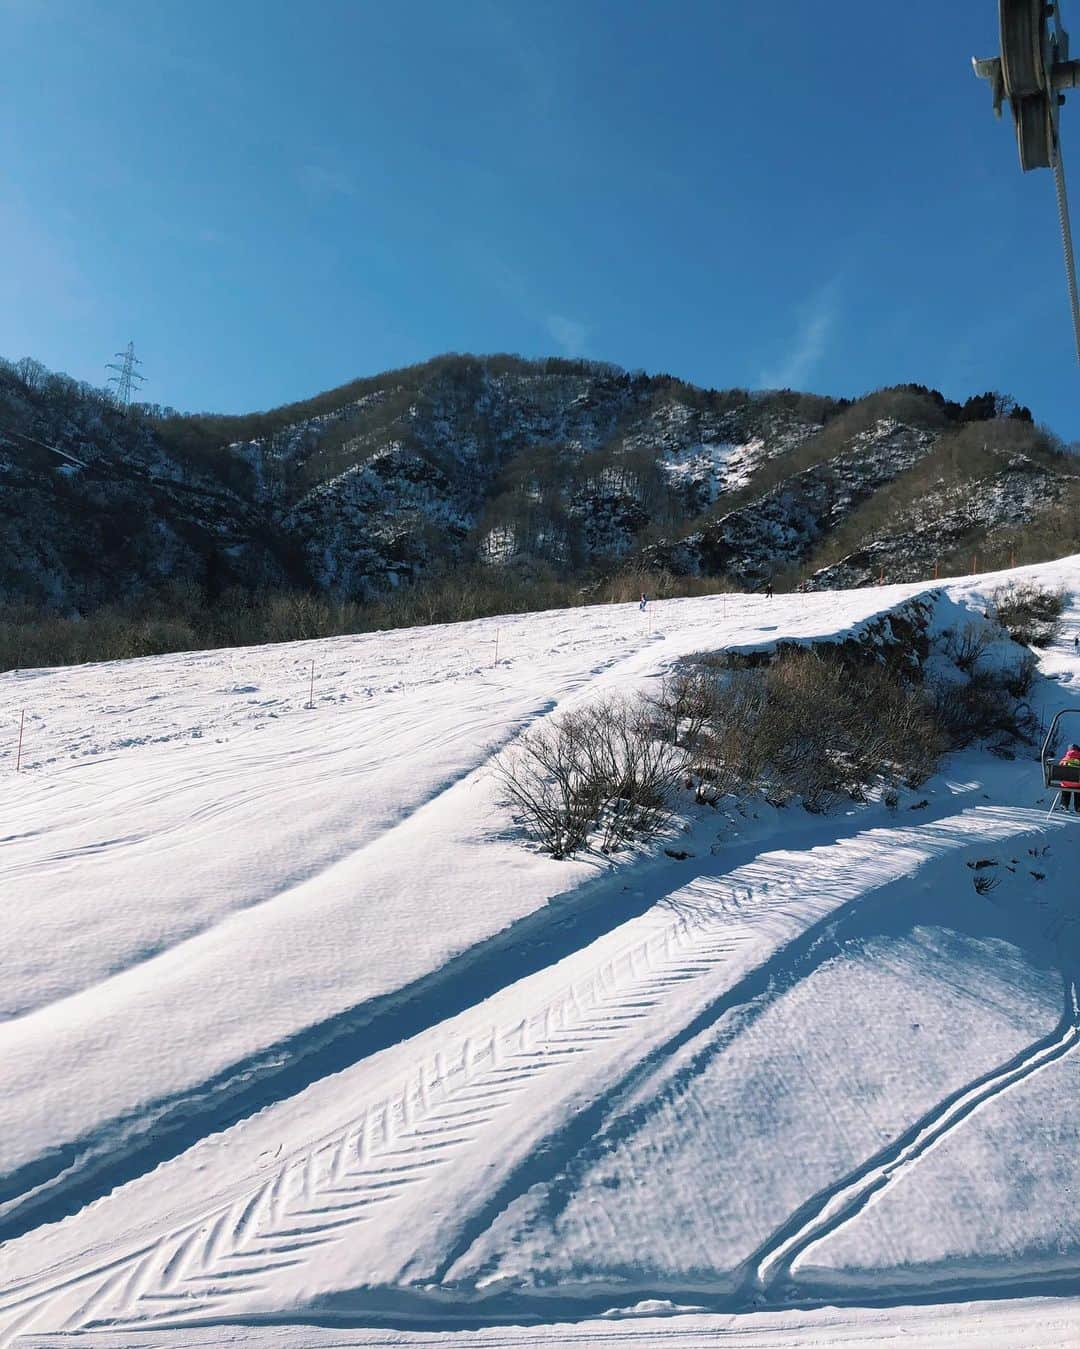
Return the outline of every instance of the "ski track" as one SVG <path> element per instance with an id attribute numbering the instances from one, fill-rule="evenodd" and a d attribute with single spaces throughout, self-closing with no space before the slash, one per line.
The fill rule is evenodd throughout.
<path id="1" fill-rule="evenodd" d="M 375 850 L 460 783 L 486 771 L 498 750 L 521 731 L 554 712 L 591 696 L 599 685 L 616 692 L 623 684 L 639 685 L 641 656 L 669 639 L 663 631 L 640 631 L 635 613 L 611 624 L 617 651 L 604 653 L 577 631 L 561 631 L 544 644 L 548 655 L 559 654 L 557 696 L 550 696 L 553 670 L 549 662 L 538 677 L 528 665 L 516 674 L 512 657 L 500 661 L 498 667 L 486 668 L 472 660 L 453 670 L 452 683 L 496 687 L 504 704 L 517 705 L 511 717 L 507 708 L 479 707 L 479 693 L 470 693 L 468 716 L 451 729 L 430 727 L 427 715 L 405 715 L 396 731 L 401 737 L 424 741 L 429 752 L 474 733 L 486 739 L 459 769 L 403 790 L 405 805 L 379 821 L 346 852 L 313 859 L 271 890 L 250 896 L 234 913 L 279 901 L 297 887 L 309 884 L 371 848 Z M 168 1121 L 182 1118 L 182 1147 L 217 1129 L 223 1117 L 233 1123 L 231 1079 L 242 1083 L 247 1092 L 265 1062 L 274 1062 L 277 1045 L 267 1043 L 249 1062 L 236 1064 L 221 1084 L 199 1083 L 156 1102 L 143 1103 L 135 1120 L 116 1119 L 91 1135 L 75 1137 L 57 1149 L 52 1168 L 40 1158 L 9 1177 L 0 1186 L 0 1218 L 5 1238 L 21 1235 L 42 1211 L 54 1219 L 75 1210 L 64 1199 L 70 1189 L 79 1205 L 105 1192 L 96 1177 L 111 1177 L 107 1188 L 136 1176 L 148 1135 L 145 1125 L 156 1117 L 152 1132 L 157 1163 L 174 1154 L 165 1141 L 175 1133 Z M 215 819 L 230 808 L 242 808 L 247 814 L 295 789 L 295 777 L 287 788 L 273 783 L 273 770 L 284 750 L 305 772 L 322 777 L 326 766 L 310 746 L 294 743 L 295 732 L 285 725 L 286 742 L 271 753 L 256 745 L 248 752 L 267 765 L 256 792 L 237 793 L 233 783 L 239 774 L 216 768 L 219 778 L 214 798 L 182 818 L 189 820 Z M 103 818 L 111 820 L 135 801 L 144 806 L 177 796 L 175 781 L 155 797 L 126 784 L 112 785 L 93 805 Z M 198 926 L 178 940 L 152 944 L 89 989 L 71 990 L 72 998 L 98 990 L 113 977 L 121 978 L 160 956 L 180 951 L 186 941 L 197 940 L 204 929 Z M 775 624 L 762 626 L 760 607 L 753 601 L 747 607 L 735 646 L 754 645 L 779 629 Z M 380 757 L 361 739 L 361 759 L 348 765 L 347 775 L 353 783 L 378 770 Z M 46 850 L 26 867 L 54 864 L 80 855 L 61 843 L 48 849 L 46 830 L 37 839 Z M 129 846 L 161 850 L 179 823 L 144 838 L 136 835 L 125 841 Z M 144 674 L 127 663 L 119 672 L 137 684 L 125 696 L 136 701 L 145 696 Z M 370 707 L 373 718 L 403 710 L 394 685 L 387 692 L 387 707 Z M 821 621 L 809 608 L 800 618 L 827 638 L 836 620 Z M 855 620 L 855 629 L 892 607 L 877 600 Z M 291 1037 L 295 1043 L 321 1045 L 319 1024 Z M 186 768 L 181 784 L 201 781 L 198 769 Z M 216 684 L 224 672 L 213 672 L 216 652 L 205 658 Z M 279 1098 L 272 1093 L 253 1107 L 260 1108 Z M 339 1021 L 359 1009 L 345 1009 L 333 1019 Z M 112 846 L 104 836 L 95 853 Z M 577 661 L 584 647 L 587 653 L 584 668 Z M 668 662 L 661 659 L 657 668 L 661 672 Z M 462 648 L 456 658 L 471 654 Z M 3 1024 L 15 1025 L 20 1015 Z M 245 652 L 245 660 L 259 653 Z"/>
<path id="2" fill-rule="evenodd" d="M 213 795 L 206 799 L 206 764 L 164 777 L 160 786 L 147 790 L 146 781 L 110 787 L 95 795 L 90 807 L 105 823 L 123 817 L 137 807 L 144 813 L 196 790 L 204 798 L 197 807 L 177 809 L 171 822 L 125 836 L 102 838 L 89 845 L 70 846 L 60 842 L 4 870 L 12 882 L 67 861 L 79 860 L 120 847 L 146 847 L 157 853 L 165 850 L 173 837 L 183 837 L 195 823 L 222 826 L 238 811 L 270 813 L 330 774 L 354 790 L 385 769 L 387 739 L 393 737 L 397 758 L 421 744 L 428 758 L 460 742 L 472 740 L 476 746 L 460 766 L 427 782 L 402 784 L 403 806 L 370 821 L 367 831 L 348 851 L 330 851 L 314 865 L 305 864 L 273 890 L 254 894 L 241 908 L 273 902 L 383 840 L 463 780 L 484 769 L 508 742 L 566 702 L 581 697 L 594 681 L 641 654 L 641 645 L 632 646 L 578 674 L 567 676 L 557 698 L 549 695 L 542 680 L 518 686 L 485 678 L 460 709 L 448 728 L 442 718 L 396 705 L 372 709 L 370 735 L 337 754 L 345 764 L 327 763 L 325 748 L 287 737 L 269 753 L 258 744 L 236 759 L 213 764 Z M 521 710 L 507 717 L 507 708 L 484 699 L 484 685 L 495 685 L 508 704 L 519 703 Z M 153 950 L 119 966 L 119 974 L 159 953 Z M 50 1003 L 35 1004 L 7 1020 L 13 1021 Z M 202 928 L 197 926 L 171 946 L 198 935 Z M 278 771 L 285 757 L 290 767 L 287 778 Z M 61 834 L 72 827 L 68 824 L 52 830 Z"/>
<path id="3" fill-rule="evenodd" d="M 797 1284 L 796 1263 L 814 1246 L 857 1217 L 881 1193 L 904 1176 L 928 1152 L 961 1126 L 974 1112 L 1069 1053 L 1080 1043 L 1080 1004 L 1076 978 L 1068 978 L 1063 1019 L 1053 1033 L 1034 1042 L 1023 1053 L 945 1098 L 912 1128 L 835 1185 L 815 1197 L 794 1214 L 752 1258 L 753 1273 L 751 1293 L 767 1294 L 772 1301 L 783 1298 L 789 1286 Z"/>
<path id="4" fill-rule="evenodd" d="M 569 702 L 587 695 L 594 681 L 601 676 L 618 676 L 618 667 L 640 655 L 642 646 L 661 639 L 655 634 L 640 644 L 597 663 L 577 677 L 568 679 L 558 698 L 535 696 L 531 708 L 508 722 L 490 714 L 458 722 L 453 729 L 429 736 L 426 747 L 431 751 L 478 730 L 489 733 L 484 750 L 471 758 L 457 771 L 432 783 L 394 817 L 384 821 L 350 852 L 327 859 L 323 864 L 302 874 L 288 885 L 254 901 L 262 905 L 280 899 L 295 885 L 304 884 L 364 852 L 375 849 L 457 785 L 488 769 L 492 761 L 510 740 Z M 81 1160 L 69 1161 L 70 1148 L 63 1150 L 59 1171 L 38 1181 L 26 1192 L 18 1174 L 0 1185 L 0 1224 L 8 1226 L 5 1236 L 19 1235 L 23 1228 L 17 1224 L 43 1204 L 61 1202 L 64 1190 L 73 1185 L 85 1194 L 97 1170 L 114 1168 L 129 1130 L 115 1131 L 103 1156 L 99 1140 L 81 1140 L 73 1145 Z M 223 1113 L 234 1119 L 232 1096 L 226 1091 L 204 1096 L 204 1083 L 179 1098 L 171 1098 L 157 1107 L 160 1123 L 168 1129 L 166 1116 L 182 1116 L 186 1143 L 191 1144 L 192 1111 L 201 1116 L 202 1134 L 214 1132 Z M 147 1118 L 155 1113 L 154 1105 L 144 1108 L 130 1130 L 137 1149 L 145 1145 Z M 236 1065 L 231 1076 L 249 1090 L 258 1063 Z M 420 735 L 429 730 L 425 718 L 415 718 L 403 729 Z M 500 685 L 508 695 L 524 702 L 534 696 L 527 690 Z M 277 1046 L 267 1045 L 257 1060 L 275 1063 Z M 160 953 L 149 950 L 141 960 L 125 965 L 122 974 Z M 378 758 L 356 770 L 363 776 L 379 768 Z M 318 1027 L 308 1027 L 304 1036 L 319 1047 Z M 162 1129 L 154 1130 L 156 1157 L 161 1160 Z M 262 787 L 256 801 L 287 789 Z M 212 815 L 220 809 L 219 801 L 203 808 Z M 290 1075 L 295 1077 L 296 1059 L 290 1061 Z M 258 1109 L 278 1098 L 257 1101 Z M 6 1192 L 12 1192 L 13 1200 L 5 1201 Z M 66 855 L 58 852 L 49 861 Z"/>
<path id="5" fill-rule="evenodd" d="M 596 1035 L 610 1034 L 621 1013 L 710 956 L 720 960 L 728 947 L 710 948 L 693 939 L 686 923 L 675 922 L 657 937 L 632 946 L 597 969 L 591 983 L 570 985 L 559 996 L 501 1036 L 496 1028 L 485 1046 L 466 1038 L 450 1052 L 439 1050 L 393 1093 L 365 1110 L 343 1131 L 314 1142 L 309 1150 L 284 1162 L 255 1189 L 188 1223 L 168 1231 L 159 1242 L 132 1252 L 120 1263 L 73 1276 L 68 1282 L 25 1286 L 0 1303 L 0 1312 L 18 1312 L 0 1345 L 37 1314 L 44 1299 L 78 1290 L 61 1328 L 83 1330 L 104 1319 L 119 1324 L 165 1319 L 173 1325 L 198 1296 L 198 1315 L 222 1310 L 222 1301 L 262 1287 L 249 1281 L 276 1259 L 298 1259 L 371 1218 L 371 1209 L 394 1202 L 407 1188 L 424 1182 L 426 1171 L 451 1165 L 454 1145 L 471 1141 L 476 1125 L 511 1107 L 520 1083 L 559 1066 L 564 1056 L 587 1052 Z"/>
<path id="6" fill-rule="evenodd" d="M 438 1046 L 415 1060 L 411 1071 L 366 1102 L 346 1124 L 248 1179 L 212 1209 L 157 1219 L 162 1226 L 108 1262 L 48 1270 L 0 1293 L 0 1346 L 29 1329 L 76 1331 L 104 1326 L 140 1328 L 193 1325 L 217 1318 L 258 1313 L 270 1279 L 316 1264 L 325 1245 L 360 1235 L 375 1217 L 385 1232 L 405 1199 L 415 1203 L 429 1181 L 440 1182 L 465 1147 L 482 1146 L 485 1132 L 504 1138 L 512 1126 L 516 1095 L 542 1078 L 553 1096 L 574 1086 L 572 1064 L 593 1053 L 599 1077 L 612 1042 L 637 1041 L 644 1017 L 661 1019 L 666 1002 L 693 1009 L 727 991 L 718 977 L 738 953 L 772 927 L 774 946 L 760 952 L 760 964 L 818 922 L 911 869 L 913 844 L 925 859 L 958 848 L 1056 827 L 1038 812 L 982 807 L 958 817 L 900 830 L 871 830 L 848 841 L 813 850 L 795 880 L 780 884 L 792 854 L 771 854 L 772 884 L 767 879 L 770 855 L 718 879 L 733 898 L 753 889 L 754 904 L 702 903 L 698 879 L 672 895 L 675 917 L 602 961 L 512 1024 Z M 1080 1032 L 1075 983 L 1070 983 L 1070 1011 L 1059 1031 L 1014 1061 L 942 1103 L 909 1134 L 791 1220 L 757 1256 L 758 1285 L 769 1292 L 797 1255 L 852 1216 L 879 1189 L 986 1101 L 1072 1049 Z M 837 885 L 833 894 L 819 897 L 831 874 Z M 805 900 L 794 931 L 792 907 Z"/>

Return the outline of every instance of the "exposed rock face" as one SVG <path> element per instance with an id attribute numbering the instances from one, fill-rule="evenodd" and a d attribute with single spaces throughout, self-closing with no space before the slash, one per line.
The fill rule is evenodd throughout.
<path id="1" fill-rule="evenodd" d="M 593 362 L 447 357 L 325 394 L 304 404 L 243 418 L 122 415 L 100 392 L 25 363 L 0 368 L 0 599 L 80 610 L 171 581 L 190 582 L 212 593 L 226 587 L 301 586 L 364 599 L 448 565 L 484 563 L 497 568 L 528 560 L 583 577 L 616 566 L 664 567 L 682 574 L 722 574 L 752 586 L 794 563 L 805 569 L 882 494 L 935 452 L 946 423 L 886 415 L 845 422 L 844 404 L 807 395 L 704 391 L 666 376 L 649 377 Z M 849 585 L 926 570 L 927 561 L 984 530 L 1030 520 L 1068 489 L 1069 467 L 1015 453 L 970 482 L 952 478 L 854 541 L 842 559 L 818 569 L 812 584 Z"/>
<path id="2" fill-rule="evenodd" d="M 1080 476 L 1070 473 L 1066 464 L 1055 471 L 1023 455 L 1003 455 L 999 471 L 989 478 L 938 484 L 892 516 L 885 530 L 836 562 L 816 570 L 806 583 L 809 589 L 849 588 L 876 583 L 883 574 L 892 582 L 925 578 L 939 559 L 948 559 L 963 550 L 977 566 L 979 549 L 995 530 L 1039 520 L 1039 516 L 1064 498 L 1070 487 L 1080 482 Z"/>
<path id="3" fill-rule="evenodd" d="M 799 562 L 811 553 L 815 545 L 839 526 L 855 508 L 933 449 L 933 435 L 883 420 L 873 431 L 859 434 L 845 453 L 794 475 L 749 504 L 720 517 L 687 540 L 684 546 L 699 572 L 727 574 L 749 585 L 767 578 L 778 566 Z"/>

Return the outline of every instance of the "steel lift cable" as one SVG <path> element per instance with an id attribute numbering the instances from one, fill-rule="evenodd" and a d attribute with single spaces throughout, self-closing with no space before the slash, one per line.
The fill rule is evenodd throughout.
<path id="1" fill-rule="evenodd" d="M 1080 363 L 1080 296 L 1078 296 L 1077 281 L 1070 218 L 1068 206 L 1063 160 L 1060 144 L 1058 144 L 1054 160 L 1054 179 L 1063 247 L 1067 286 L 1071 310 L 1075 345 L 1078 363 Z"/>
<path id="2" fill-rule="evenodd" d="M 1062 24 L 1059 2 L 1045 8 L 1052 11 L 1053 33 L 1051 40 L 1050 90 L 1049 107 L 1052 123 L 1052 162 L 1066 274 L 1066 280 L 1070 304 L 1077 358 L 1080 364 L 1080 301 L 1078 290 L 1060 130 L 1060 112 L 1065 96 L 1054 84 L 1054 72 L 1064 67 L 1069 69 L 1069 37 Z"/>

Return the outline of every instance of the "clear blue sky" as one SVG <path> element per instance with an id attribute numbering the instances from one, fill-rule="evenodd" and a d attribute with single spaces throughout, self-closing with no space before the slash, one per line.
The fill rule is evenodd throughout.
<path id="1" fill-rule="evenodd" d="M 784 385 L 843 395 L 910 379 L 960 397 L 992 386 L 1010 392 L 1067 439 L 1080 438 L 1080 411 L 1050 173 L 1020 174 L 1010 123 L 992 120 L 988 88 L 973 78 L 968 58 L 996 51 L 996 0 L 810 3 L 806 0 L 350 0 L 1 0 L 0 349 L 100 384 L 111 355 L 133 338 L 148 378 L 144 397 L 190 410 L 238 411 L 273 406 L 366 374 L 449 350 L 584 354 L 721 387 Z M 1080 213 L 1080 93 L 1066 109 Z"/>

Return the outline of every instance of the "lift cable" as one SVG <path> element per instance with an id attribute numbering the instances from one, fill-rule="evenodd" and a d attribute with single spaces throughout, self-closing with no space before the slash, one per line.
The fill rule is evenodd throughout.
<path id="1" fill-rule="evenodd" d="M 1053 166 L 1055 187 L 1062 239 L 1067 283 L 1078 363 L 1080 363 L 1080 297 L 1078 293 L 1076 272 L 1062 152 L 1059 140 Z"/>

